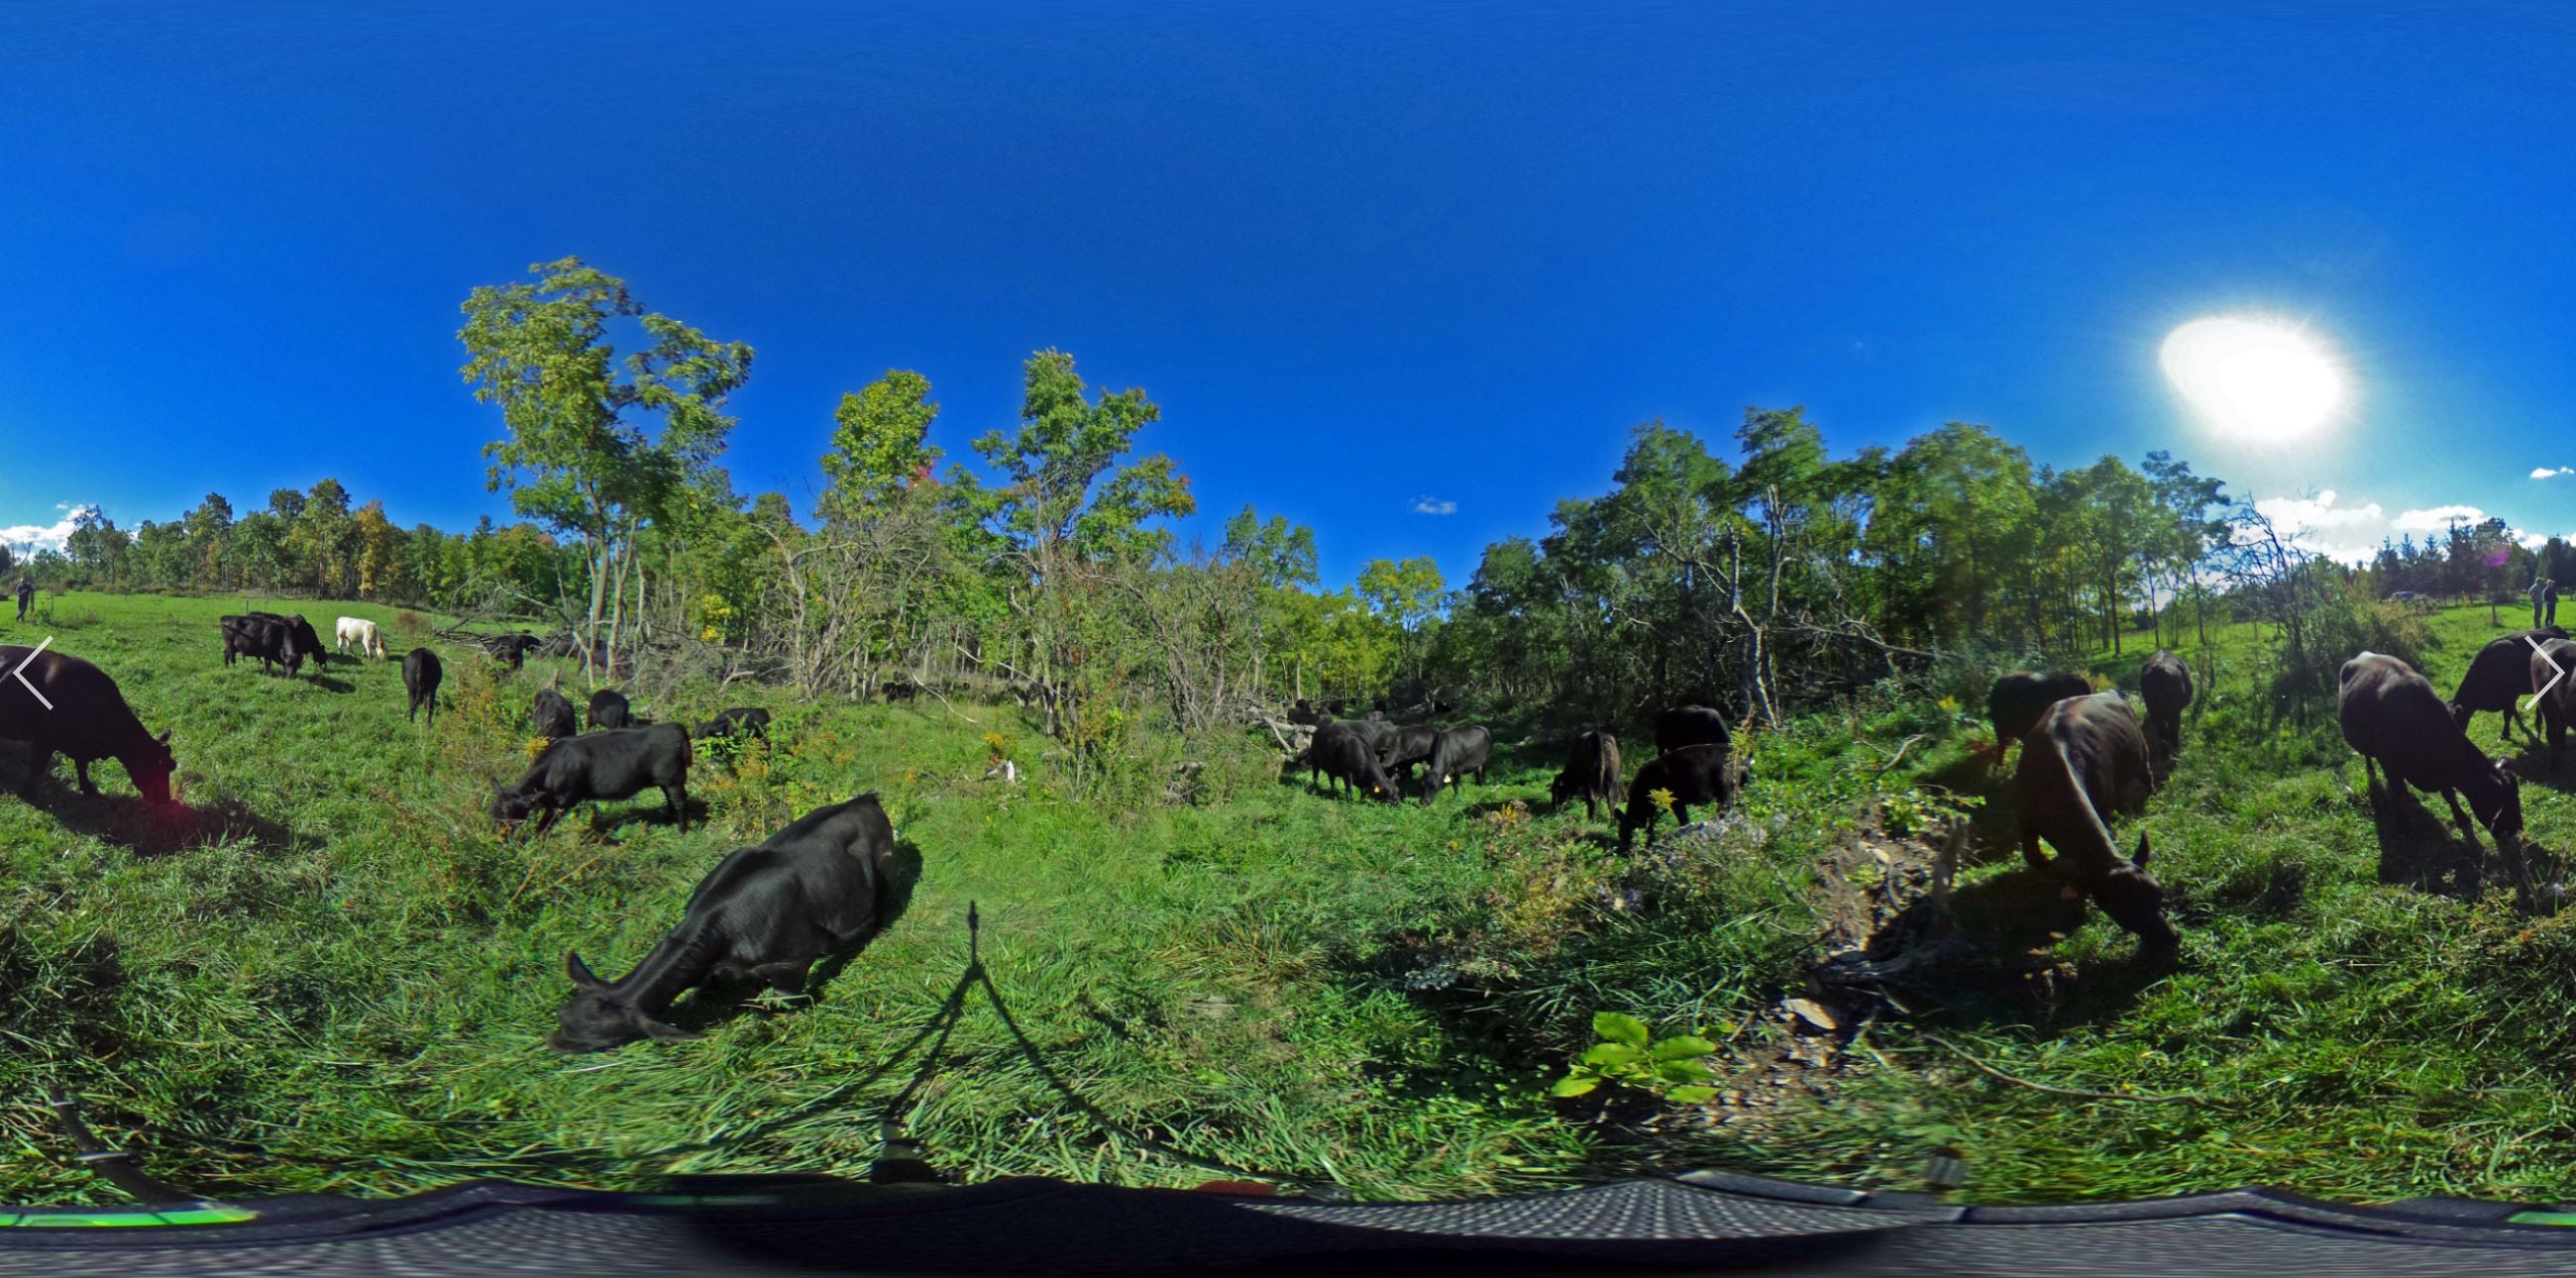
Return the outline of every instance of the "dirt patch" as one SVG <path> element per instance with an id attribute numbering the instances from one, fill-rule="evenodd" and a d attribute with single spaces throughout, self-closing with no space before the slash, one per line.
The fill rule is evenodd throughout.
<path id="1" fill-rule="evenodd" d="M 1922 835 L 1893 832 L 1873 810 L 1847 839 L 1818 859 L 1811 899 L 1820 924 L 1804 987 L 1785 992 L 1755 1023 L 1743 1027 L 1724 1051 L 1727 1080 L 1719 1096 L 1679 1122 L 1724 1129 L 1737 1137 L 1757 1136 L 1784 1108 L 1832 1093 L 1841 1074 L 1877 1063 L 1863 1050 L 1855 1063 L 1845 1053 L 1859 1031 L 1875 1020 L 1908 1018 L 1970 996 L 2043 1010 L 2057 1007 L 2071 990 L 2076 968 L 2055 958 L 2054 945 L 2082 925 L 2085 906 L 2054 879 L 2019 867 L 1960 888 L 1954 882 L 1961 856 L 1974 840 L 1969 824 L 1958 820 Z"/>

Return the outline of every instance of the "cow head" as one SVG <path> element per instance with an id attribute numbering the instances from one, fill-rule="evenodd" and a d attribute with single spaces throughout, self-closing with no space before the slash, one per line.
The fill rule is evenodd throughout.
<path id="1" fill-rule="evenodd" d="M 166 805 L 172 801 L 171 777 L 175 769 L 175 759 L 169 747 L 171 732 L 166 730 L 157 737 L 147 740 L 142 746 L 119 758 L 137 788 L 151 803 Z"/>
<path id="2" fill-rule="evenodd" d="M 576 952 L 567 952 L 566 971 L 575 986 L 575 994 L 558 1010 L 559 1030 L 548 1038 L 548 1046 L 558 1051 L 579 1052 L 604 1050 L 642 1039 L 676 1041 L 703 1037 L 667 1024 L 645 1013 L 611 984 L 595 976 Z"/>
<path id="3" fill-rule="evenodd" d="M 1568 774 L 1561 773 L 1552 779 L 1550 787 L 1551 807 L 1561 806 L 1578 793 L 1581 784 Z"/>
<path id="4" fill-rule="evenodd" d="M 2523 814 L 2519 796 L 2518 775 L 2509 760 L 2499 758 L 2493 761 L 2491 771 L 2494 786 L 2493 815 L 2488 821 L 2489 830 L 2499 839 L 2519 834 L 2524 828 Z"/>
<path id="5" fill-rule="evenodd" d="M 489 808 L 489 814 L 495 821 L 506 829 L 524 821 L 534 812 L 534 805 L 526 795 L 496 783 L 494 787 L 494 797 Z"/>
<path id="6" fill-rule="evenodd" d="M 2141 954 L 2160 958 L 2172 956 L 2179 949 L 2180 935 L 2164 914 L 2164 891 L 2143 869 L 2153 852 L 2147 836 L 2142 834 L 2134 859 L 2115 866 L 2110 873 L 2088 888 L 2092 898 L 2116 924 L 2140 938 Z"/>

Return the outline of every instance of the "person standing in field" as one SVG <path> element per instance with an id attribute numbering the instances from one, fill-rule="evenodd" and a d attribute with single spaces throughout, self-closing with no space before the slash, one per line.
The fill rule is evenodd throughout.
<path id="1" fill-rule="evenodd" d="M 2543 624 L 2543 618 L 2547 579 L 2536 574 L 2529 591 L 2532 603 L 2533 617 L 2532 628 L 2538 630 Z"/>
<path id="2" fill-rule="evenodd" d="M 2543 582 L 2546 617 L 2542 624 L 2554 626 L 2557 595 L 2554 579 L 2548 579 Z"/>
<path id="3" fill-rule="evenodd" d="M 30 578 L 22 575 L 15 587 L 18 620 L 25 620 L 32 606 L 35 590 Z"/>

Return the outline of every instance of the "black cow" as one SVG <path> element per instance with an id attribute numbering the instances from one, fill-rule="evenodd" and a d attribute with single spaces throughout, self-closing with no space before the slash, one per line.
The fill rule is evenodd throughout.
<path id="1" fill-rule="evenodd" d="M 535 735 L 552 740 L 569 739 L 579 731 L 574 706 L 557 689 L 550 687 L 538 690 L 533 699 L 531 728 Z"/>
<path id="2" fill-rule="evenodd" d="M 489 814 L 506 829 L 536 814 L 541 814 L 536 832 L 542 835 L 567 809 L 587 801 L 625 799 L 649 785 L 661 788 L 671 817 L 686 833 L 686 778 L 692 756 L 687 730 L 674 723 L 638 728 L 614 729 L 555 741 L 540 753 L 514 787 L 497 787 Z"/>
<path id="3" fill-rule="evenodd" d="M 612 689 L 600 689 L 592 694 L 587 706 L 586 727 L 592 731 L 633 726 L 630 706 L 624 695 Z"/>
<path id="4" fill-rule="evenodd" d="M 1426 765 L 1422 801 L 1427 806 L 1454 780 L 1461 784 L 1471 772 L 1479 785 L 1484 783 L 1492 745 L 1491 731 L 1482 725 L 1468 724 L 1446 728 L 1440 732 Z"/>
<path id="5" fill-rule="evenodd" d="M 2147 711 L 2146 728 L 2152 757 L 2169 760 L 2178 754 L 2182 714 L 2193 698 L 2193 678 L 2189 666 L 2171 651 L 2159 650 L 2146 661 L 2141 673 L 2141 690 Z"/>
<path id="6" fill-rule="evenodd" d="M 2550 751 L 2549 766 L 2553 772 L 2558 768 L 2565 731 L 2576 724 L 2576 643 L 2562 638 L 2544 641 L 2542 651 L 2531 654 L 2532 679 L 2547 690 L 2537 702 L 2536 713 L 2548 741 Z"/>
<path id="7" fill-rule="evenodd" d="M 576 951 L 567 953 L 566 972 L 577 989 L 562 1007 L 549 1046 L 559 1051 L 596 1051 L 643 1039 L 676 1040 L 700 1037 L 660 1019 L 684 991 L 708 984 L 755 978 L 782 992 L 800 993 L 814 961 L 864 942 L 877 932 L 894 867 L 894 832 L 874 793 L 811 812 L 758 846 L 732 851 L 701 880 L 684 907 L 682 919 L 626 977 L 611 983 L 595 976 Z"/>
<path id="8" fill-rule="evenodd" d="M 1986 707 L 1994 733 L 1994 751 L 1991 762 L 1998 768 L 2013 745 L 2022 742 L 2047 709 L 2061 699 L 2092 694 L 2092 685 L 2084 675 L 2068 672 L 2013 671 L 1998 678 L 1990 690 Z"/>
<path id="9" fill-rule="evenodd" d="M 139 792 L 151 803 L 168 804 L 172 798 L 170 779 L 175 767 L 167 729 L 156 737 L 147 731 L 125 701 L 115 680 L 87 661 L 48 649 L 40 651 L 22 646 L 0 645 L 0 739 L 25 742 L 29 753 L 23 792 L 32 796 L 40 779 L 50 775 L 54 754 L 61 753 L 73 759 L 79 786 L 84 794 L 99 793 L 88 772 L 90 762 L 113 756 L 121 763 Z"/>
<path id="10" fill-rule="evenodd" d="M 424 705 L 429 709 L 430 723 L 434 727 L 436 708 L 436 695 L 443 678 L 443 666 L 437 655 L 427 647 L 417 647 L 407 654 L 402 663 L 403 682 L 408 694 L 410 712 L 408 717 L 415 721 Z"/>
<path id="11" fill-rule="evenodd" d="M 2520 726 L 2536 743 L 2538 735 L 2521 718 L 2519 699 L 2536 691 L 2539 685 L 2531 681 L 2534 645 L 2571 637 L 2563 629 L 2550 627 L 2520 631 L 2491 640 L 2475 654 L 2450 703 L 2450 713 L 2464 733 L 2476 712 L 2497 711 L 2505 715 L 2498 740 L 2510 741 L 2512 729 Z"/>
<path id="12" fill-rule="evenodd" d="M 2459 801 L 2464 793 L 2471 808 L 2493 836 L 2521 887 L 2524 869 L 2517 849 L 2506 847 L 2509 840 L 2517 843 L 2523 827 L 2518 778 L 2509 760 L 2487 758 L 2473 744 L 2428 680 L 2398 658 L 2365 651 L 2343 665 L 2339 673 L 2338 719 L 2344 739 L 2365 761 L 2365 780 L 2377 811 L 2380 786 L 2376 770 L 2384 767 L 2390 779 L 2387 809 L 2393 826 L 2403 830 L 2409 819 L 2395 792 L 2400 784 L 2442 793 L 2465 837 L 2477 841 Z"/>
<path id="13" fill-rule="evenodd" d="M 1358 735 L 1373 753 L 1383 753 L 1397 732 L 1397 726 L 1378 717 L 1359 720 L 1340 720 L 1332 722 Z"/>
<path id="14" fill-rule="evenodd" d="M 1310 726 L 1320 726 L 1325 717 L 1307 699 L 1298 699 L 1287 714 L 1287 720 L 1291 725 Z"/>
<path id="15" fill-rule="evenodd" d="M 300 614 L 278 614 L 254 611 L 243 615 L 283 624 L 291 634 L 295 646 L 312 656 L 318 668 L 327 669 L 330 657 L 329 650 L 320 642 L 318 633 L 307 619 Z"/>
<path id="16" fill-rule="evenodd" d="M 2153 850 L 2142 833 L 2134 859 L 2122 857 L 2106 822 L 2110 813 L 2141 811 L 2154 785 L 2145 733 L 2129 703 L 2114 691 L 2060 699 L 2047 708 L 2025 738 L 2015 779 L 2020 833 L 2027 863 L 2065 879 L 2071 889 L 2090 897 L 2115 923 L 2139 938 L 2142 955 L 2169 956 L 2179 947 L 2179 936 L 2163 912 L 2163 891 L 2144 870 Z M 2041 851 L 2043 841 L 2057 853 L 2053 861 Z"/>
<path id="17" fill-rule="evenodd" d="M 738 735 L 766 739 L 766 728 L 771 719 L 769 710 L 753 707 L 737 707 L 721 711 L 711 719 L 701 723 L 692 730 L 693 740 L 705 740 Z"/>
<path id="18" fill-rule="evenodd" d="M 1395 778 L 1410 782 L 1413 766 L 1429 761 L 1442 730 L 1438 725 L 1411 725 L 1397 728 L 1385 738 L 1385 743 L 1377 749 L 1380 764 Z"/>
<path id="19" fill-rule="evenodd" d="M 289 678 L 297 675 L 306 656 L 313 657 L 318 667 L 325 659 L 315 635 L 310 643 L 302 636 L 312 634 L 308 623 L 301 632 L 284 619 L 271 614 L 224 615 L 218 619 L 225 638 L 225 661 L 230 664 L 239 656 L 257 657 L 262 663 L 264 672 L 275 673 L 276 666 L 283 665 Z"/>
<path id="20" fill-rule="evenodd" d="M 1551 805 L 1559 807 L 1579 795 L 1585 803 L 1587 819 L 1596 818 L 1599 803 L 1617 805 L 1623 770 L 1617 740 L 1613 734 L 1595 729 L 1574 739 L 1565 768 L 1551 781 Z"/>
<path id="21" fill-rule="evenodd" d="M 1704 706 L 1693 704 L 1665 709 L 1657 714 L 1654 726 L 1654 737 L 1658 756 L 1693 745 L 1714 744 L 1724 750 L 1731 750 L 1731 736 L 1723 717 L 1716 711 Z"/>
<path id="22" fill-rule="evenodd" d="M 1387 775 L 1364 737 L 1353 731 L 1351 724 L 1337 722 L 1326 724 L 1319 728 L 1309 749 L 1310 785 L 1318 778 L 1328 778 L 1340 784 L 1337 793 L 1348 795 L 1364 791 L 1368 797 L 1392 804 L 1400 799 L 1395 784 Z"/>
<path id="23" fill-rule="evenodd" d="M 477 642 L 495 659 L 504 663 L 514 670 L 522 668 L 529 652 L 540 648 L 543 642 L 534 635 L 523 631 L 480 637 Z"/>
<path id="24" fill-rule="evenodd" d="M 1621 814 L 1618 847 L 1627 852 L 1637 831 L 1650 835 L 1662 812 L 1652 795 L 1659 789 L 1671 793 L 1677 822 L 1689 824 L 1689 806 L 1708 803 L 1722 810 L 1731 800 L 1733 789 L 1726 750 L 1712 744 L 1701 744 L 1663 754 L 1640 769 L 1638 776 L 1629 784 L 1626 810 Z"/>

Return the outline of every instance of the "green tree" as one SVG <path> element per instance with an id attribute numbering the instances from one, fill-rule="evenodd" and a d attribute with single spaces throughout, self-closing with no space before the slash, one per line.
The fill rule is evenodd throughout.
<path id="1" fill-rule="evenodd" d="M 467 320 L 457 335 L 470 356 L 460 371 L 479 401 L 499 406 L 508 434 L 486 446 L 491 490 L 509 489 L 515 510 L 579 539 L 587 588 L 585 640 L 603 633 L 613 655 L 627 622 L 624 605 L 631 577 L 642 605 L 642 565 L 633 552 L 640 527 L 664 515 L 681 486 L 713 463 L 735 422 L 721 407 L 748 376 L 753 353 L 746 343 L 720 341 L 633 302 L 624 282 L 571 257 L 529 267 L 535 281 L 474 288 L 461 308 Z M 643 344 L 620 361 L 608 340 L 609 326 L 628 319 L 641 328 Z"/>

